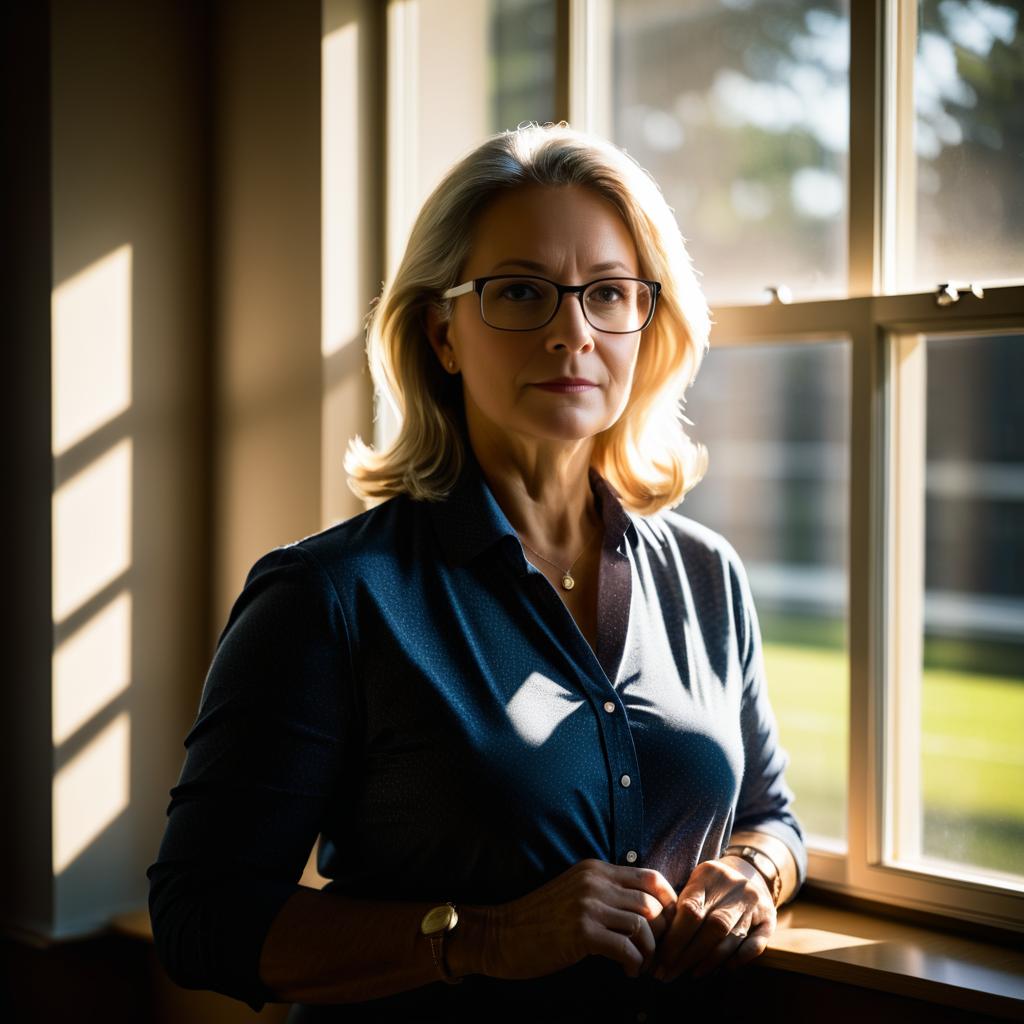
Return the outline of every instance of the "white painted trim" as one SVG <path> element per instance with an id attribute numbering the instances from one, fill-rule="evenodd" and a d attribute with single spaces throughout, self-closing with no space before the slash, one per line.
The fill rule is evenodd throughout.
<path id="1" fill-rule="evenodd" d="M 614 15 L 611 0 L 569 0 L 569 123 L 575 128 L 609 137 L 612 129 L 611 84 L 614 76 L 613 59 L 613 37 Z"/>

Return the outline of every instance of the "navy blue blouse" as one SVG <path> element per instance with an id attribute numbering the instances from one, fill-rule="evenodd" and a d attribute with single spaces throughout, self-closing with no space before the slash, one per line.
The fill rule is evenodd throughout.
<path id="1" fill-rule="evenodd" d="M 755 829 L 777 835 L 794 854 L 802 883 L 807 859 L 766 687 L 757 621 L 745 574 L 735 551 L 719 535 L 672 511 L 641 517 L 625 510 L 613 488 L 592 469 L 590 480 L 605 528 L 599 578 L 597 651 L 592 649 L 547 578 L 532 565 L 471 455 L 457 486 L 444 502 L 418 502 L 402 496 L 301 541 L 270 551 L 253 566 L 216 647 L 178 784 L 172 790 L 165 836 L 148 874 L 155 939 L 162 961 L 179 984 L 222 991 L 259 1008 L 273 997 L 256 970 L 262 943 L 279 908 L 296 889 L 312 843 L 321 835 L 318 870 L 338 893 L 371 899 L 388 890 L 396 899 L 496 903 L 523 896 L 586 857 L 659 869 L 678 892 L 698 862 L 720 856 L 734 830 Z M 472 986 L 443 986 L 447 999 Z"/>

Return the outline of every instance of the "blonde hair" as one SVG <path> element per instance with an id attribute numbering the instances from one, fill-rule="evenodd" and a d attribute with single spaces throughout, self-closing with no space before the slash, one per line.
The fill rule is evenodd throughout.
<path id="1" fill-rule="evenodd" d="M 663 283 L 655 315 L 642 337 L 629 402 L 617 422 L 595 437 L 591 464 L 619 493 L 626 508 L 643 515 L 677 504 L 705 473 L 707 452 L 686 435 L 681 398 L 696 374 L 708 346 L 709 313 L 672 212 L 652 178 L 628 155 L 603 139 L 571 129 L 565 124 L 528 125 L 490 137 L 453 167 L 426 200 L 414 224 L 401 264 L 367 318 L 367 353 L 374 384 L 392 406 L 400 422 L 399 433 L 389 448 L 378 453 L 357 437 L 350 441 L 344 464 L 352 491 L 369 502 L 405 493 L 419 500 L 442 500 L 455 484 L 466 458 L 466 436 L 461 379 L 444 373 L 427 338 L 423 317 L 429 304 L 450 318 L 452 301 L 440 298 L 445 290 L 457 284 L 470 250 L 476 218 L 486 204 L 503 191 L 526 185 L 588 186 L 618 209 L 637 246 L 641 276 Z"/>

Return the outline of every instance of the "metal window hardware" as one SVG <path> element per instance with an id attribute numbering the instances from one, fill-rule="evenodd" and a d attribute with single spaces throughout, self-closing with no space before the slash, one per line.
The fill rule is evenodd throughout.
<path id="1" fill-rule="evenodd" d="M 946 307 L 956 304 L 963 295 L 969 294 L 979 299 L 984 299 L 984 289 L 978 284 L 966 284 L 958 285 L 951 283 L 939 284 L 936 290 L 936 304 L 941 307 Z"/>
<path id="2" fill-rule="evenodd" d="M 792 301 L 792 293 L 789 287 L 784 284 L 766 286 L 765 291 L 769 294 L 769 304 L 790 304 Z"/>

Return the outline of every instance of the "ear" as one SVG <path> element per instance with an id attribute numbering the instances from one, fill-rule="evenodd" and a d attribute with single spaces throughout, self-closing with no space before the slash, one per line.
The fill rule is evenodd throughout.
<path id="1" fill-rule="evenodd" d="M 433 302 L 425 307 L 422 317 L 423 326 L 429 342 L 442 366 L 449 370 L 448 363 L 454 359 L 454 352 L 449 340 L 449 332 L 450 322 L 444 318 L 440 310 Z"/>

